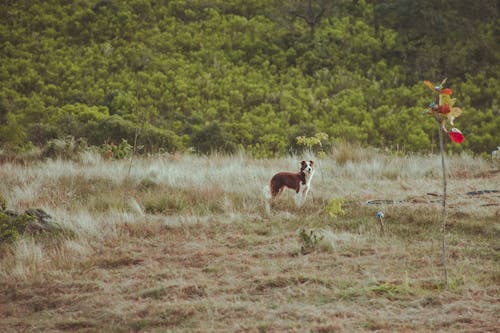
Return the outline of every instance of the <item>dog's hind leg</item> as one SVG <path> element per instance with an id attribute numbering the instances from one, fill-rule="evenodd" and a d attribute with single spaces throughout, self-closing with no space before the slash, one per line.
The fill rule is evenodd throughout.
<path id="1" fill-rule="evenodd" d="M 270 205 L 271 205 L 275 202 L 282 192 L 283 192 L 284 188 L 280 188 L 282 189 L 279 189 L 279 191 L 275 193 L 271 193 L 271 197 L 269 201 Z"/>
<path id="2" fill-rule="evenodd" d="M 269 187 L 267 186 L 265 187 L 263 192 L 265 201 L 265 209 L 268 216 L 271 212 L 271 208 L 274 203 L 278 197 L 283 191 L 284 189 L 283 187 L 277 190 L 278 191 L 274 190 L 272 185 L 271 183 Z"/>

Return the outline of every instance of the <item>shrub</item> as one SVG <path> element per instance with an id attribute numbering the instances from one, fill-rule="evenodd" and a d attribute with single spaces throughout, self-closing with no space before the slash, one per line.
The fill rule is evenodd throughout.
<path id="1" fill-rule="evenodd" d="M 17 240 L 25 231 L 29 223 L 35 220 L 34 217 L 27 214 L 17 214 L 7 211 L 0 211 L 0 244 L 6 242 L 11 242 Z"/>
<path id="2" fill-rule="evenodd" d="M 85 126 L 82 135 L 88 138 L 89 143 L 93 145 L 98 145 L 104 142 L 119 142 L 123 139 L 130 141 L 132 141 L 136 131 L 136 127 L 134 123 L 126 120 L 117 115 L 112 115 L 112 116 L 100 119 L 89 121 Z"/>
<path id="3" fill-rule="evenodd" d="M 300 238 L 302 242 L 301 251 L 302 254 L 307 254 L 312 252 L 316 250 L 318 247 L 323 238 L 323 236 L 318 234 L 316 231 L 312 230 L 311 229 L 308 233 L 305 229 L 302 228 L 299 232 L 299 238 Z"/>
<path id="4" fill-rule="evenodd" d="M 342 205 L 345 201 L 342 199 L 331 199 L 325 207 L 326 212 L 333 218 L 335 218 L 340 215 L 345 215 L 345 211 L 343 210 Z"/>
<path id="5" fill-rule="evenodd" d="M 129 156 L 133 149 L 133 145 L 132 147 L 124 138 L 118 146 L 113 143 L 109 143 L 111 144 L 106 143 L 101 146 L 101 150 L 105 157 L 108 158 L 118 159 L 122 159 L 128 156 Z"/>
<path id="6" fill-rule="evenodd" d="M 144 152 L 155 152 L 159 151 L 168 152 L 173 152 L 181 148 L 181 145 L 179 141 L 179 137 L 173 132 L 168 130 L 162 129 L 157 128 L 150 125 L 146 125 L 140 133 L 138 141 L 144 146 Z"/>
<path id="7" fill-rule="evenodd" d="M 28 137 L 27 139 L 35 145 L 41 147 L 51 140 L 57 139 L 57 138 L 65 135 L 61 135 L 61 130 L 54 126 L 50 124 L 44 123 L 37 123 L 32 125 L 28 131 Z"/>
<path id="8" fill-rule="evenodd" d="M 315 134 L 315 135 L 311 137 L 303 136 L 297 136 L 296 141 L 297 145 L 306 147 L 308 150 L 316 152 L 317 156 L 320 158 L 324 158 L 326 155 L 323 149 L 323 142 L 326 142 L 328 140 L 328 136 L 326 133 L 320 132 Z"/>
<path id="9" fill-rule="evenodd" d="M 15 241 L 25 233 L 37 234 L 40 233 L 47 233 L 58 234 L 63 233 L 72 236 L 72 233 L 64 229 L 58 224 L 52 221 L 52 217 L 41 209 L 28 209 L 23 214 L 5 210 L 0 210 L 0 244 L 6 242 L 11 242 Z"/>
<path id="10" fill-rule="evenodd" d="M 48 158 L 56 158 L 74 160 L 78 158 L 79 154 L 88 148 L 86 140 L 84 138 L 80 138 L 76 139 L 72 136 L 68 136 L 64 139 L 54 139 L 49 141 L 45 146 L 42 151 L 42 156 Z"/>

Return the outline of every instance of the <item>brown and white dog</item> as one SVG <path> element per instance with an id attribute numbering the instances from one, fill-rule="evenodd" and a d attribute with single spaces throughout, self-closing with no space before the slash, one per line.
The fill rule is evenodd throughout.
<path id="1" fill-rule="evenodd" d="M 272 177 L 270 181 L 270 191 L 271 195 L 270 202 L 271 205 L 286 187 L 295 190 L 295 202 L 298 207 L 303 206 L 310 188 L 311 180 L 314 174 L 314 169 L 313 167 L 314 163 L 311 159 L 310 161 L 301 161 L 300 171 L 296 173 L 288 172 L 279 172 Z"/>

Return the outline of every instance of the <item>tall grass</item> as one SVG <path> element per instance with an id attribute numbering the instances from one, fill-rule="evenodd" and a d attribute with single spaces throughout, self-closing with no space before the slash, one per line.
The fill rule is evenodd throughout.
<path id="1" fill-rule="evenodd" d="M 298 168 L 300 158 L 295 157 L 273 160 L 254 160 L 243 155 L 200 157 L 189 155 L 170 155 L 136 160 L 130 172 L 126 161 L 104 161 L 99 156 L 84 152 L 81 157 L 81 162 L 58 160 L 49 160 L 28 166 L 4 165 L 0 177 L 9 186 L 4 188 L 2 193 L 11 209 L 20 210 L 30 207 L 40 207 L 50 212 L 58 222 L 76 233 L 80 239 L 101 241 L 116 231 L 117 225 L 141 221 L 145 212 L 150 215 L 159 214 L 165 216 L 166 224 L 179 223 L 174 221 L 201 221 L 204 216 L 253 214 L 264 220 L 262 187 L 266 185 L 271 175 L 278 170 L 293 170 Z M 334 151 L 330 157 L 317 163 L 320 167 L 313 182 L 310 201 L 323 202 L 336 197 L 360 200 L 372 198 L 404 199 L 416 195 L 424 196 L 427 191 L 438 192 L 439 185 L 436 181 L 439 160 L 433 156 L 389 156 L 360 148 L 342 147 L 342 153 Z M 477 174 L 488 171 L 488 164 L 481 160 L 465 155 L 450 158 L 449 175 L 472 169 Z M 449 185 L 459 194 L 471 188 L 469 181 L 458 180 Z M 474 187 L 487 188 L 488 180 L 474 180 Z M 282 199 L 285 208 L 289 208 L 289 196 Z"/>
<path id="2" fill-rule="evenodd" d="M 390 330 L 408 328 L 405 321 L 383 308 L 387 302 L 419 302 L 426 297 L 437 303 L 434 293 L 441 290 L 439 260 L 440 159 L 434 155 L 396 155 L 344 145 L 318 161 L 312 154 L 264 160 L 253 159 L 243 154 L 227 156 L 162 155 L 135 159 L 129 172 L 129 160 L 108 161 L 88 152 L 81 153 L 79 161 L 47 160 L 27 165 L 3 164 L 0 170 L 0 193 L 6 200 L 8 209 L 19 211 L 29 208 L 42 208 L 70 233 L 55 237 L 25 236 L 15 243 L 1 245 L 0 282 L 8 288 L 21 285 L 36 293 L 35 284 L 54 280 L 59 289 L 71 284 L 76 290 L 72 296 L 77 305 L 95 307 L 100 302 L 100 314 L 84 308 L 85 318 L 75 322 L 58 317 L 60 327 L 103 327 L 108 330 L 153 330 L 168 322 L 183 331 L 203 331 L 197 323 L 218 329 L 238 326 L 243 330 L 256 325 L 265 330 L 326 331 L 330 329 L 368 331 L 374 328 Z M 470 197 L 466 192 L 495 188 L 499 175 L 489 162 L 466 155 L 447 156 L 449 219 L 450 292 L 460 299 L 466 294 L 489 288 L 498 281 L 489 252 L 498 233 L 499 201 L 496 195 Z M 303 208 L 294 207 L 292 190 L 279 198 L 270 215 L 266 212 L 262 190 L 276 171 L 297 171 L 302 159 L 315 159 L 317 168 L 310 193 Z M 302 227 L 320 235 L 316 244 L 303 254 L 299 235 Z M 332 199 L 341 199 L 345 214 L 332 218 L 325 208 Z M 378 314 L 362 319 L 368 299 L 383 307 Z M 380 209 L 385 213 L 386 234 L 380 235 L 375 216 Z M 480 303 L 482 315 L 490 319 L 491 304 Z M 20 306 L 19 294 L 7 292 L 14 307 Z M 317 323 L 309 330 L 300 325 L 305 319 Z M 429 312 L 422 310 L 413 317 L 422 320 Z M 115 303 L 106 311 L 104 296 Z M 384 199 L 379 206 L 366 203 L 373 199 Z M 84 297 L 90 293 L 100 300 L 95 303 Z M 342 316 L 339 326 L 331 321 L 332 316 Z M 337 299 L 335 311 L 324 307 Z M 433 327 L 431 322 L 425 322 L 424 331 Z M 158 310 L 152 311 L 149 302 L 156 304 Z M 44 327 L 54 329 L 50 324 L 37 322 Z M 363 321 L 359 326 L 351 318 Z M 68 307 L 61 299 L 60 308 Z M 283 316 L 273 323 L 274 316 Z"/>

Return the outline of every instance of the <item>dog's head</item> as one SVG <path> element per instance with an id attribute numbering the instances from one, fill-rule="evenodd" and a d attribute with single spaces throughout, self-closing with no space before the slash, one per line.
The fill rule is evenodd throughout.
<path id="1" fill-rule="evenodd" d="M 301 163 L 301 167 L 300 171 L 303 172 L 307 173 L 311 173 L 313 169 L 314 162 L 312 160 L 308 161 L 303 160 Z"/>

